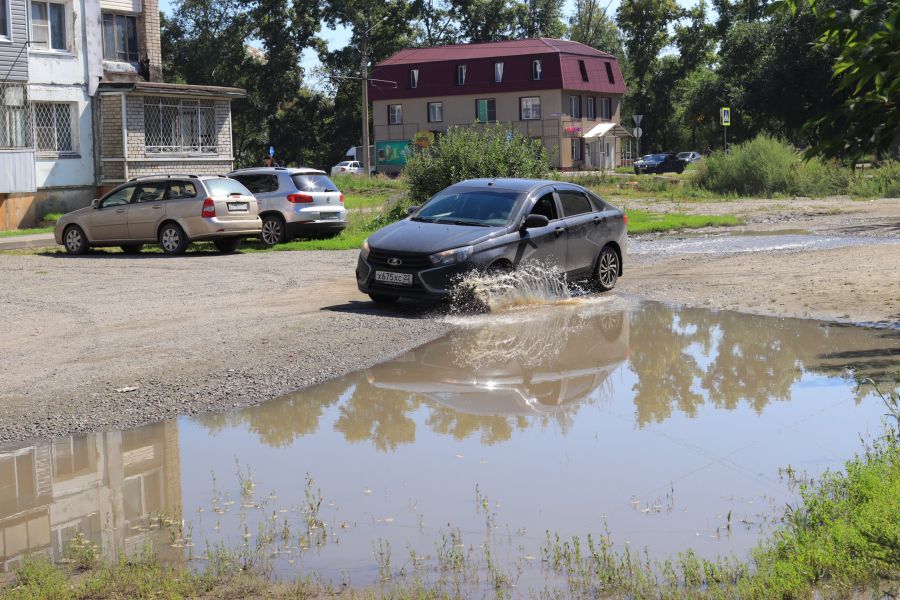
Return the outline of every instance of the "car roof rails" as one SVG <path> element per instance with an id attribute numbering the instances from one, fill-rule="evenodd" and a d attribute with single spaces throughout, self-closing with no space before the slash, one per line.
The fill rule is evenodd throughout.
<path id="1" fill-rule="evenodd" d="M 183 178 L 188 178 L 199 179 L 200 177 L 195 174 L 166 174 L 164 175 L 151 175 L 132 178 L 127 181 L 130 182 L 146 180 L 160 179 Z"/>

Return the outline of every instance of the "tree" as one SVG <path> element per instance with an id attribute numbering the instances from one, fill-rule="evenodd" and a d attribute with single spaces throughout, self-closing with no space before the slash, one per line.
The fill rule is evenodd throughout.
<path id="1" fill-rule="evenodd" d="M 418 14 L 415 37 L 416 45 L 427 47 L 457 43 L 459 37 L 459 25 L 455 18 L 452 6 L 448 0 L 417 0 L 415 10 Z"/>
<path id="2" fill-rule="evenodd" d="M 463 38 L 469 42 L 475 43 L 507 40 L 513 38 L 516 19 L 516 7 L 508 0 L 451 0 L 454 14 L 459 22 L 460 30 Z"/>
<path id="3" fill-rule="evenodd" d="M 566 28 L 562 18 L 562 10 L 563 0 L 525 0 L 518 3 L 515 8 L 517 25 L 515 34 L 520 38 L 537 38 L 541 37 L 560 38 L 565 34 Z"/>
<path id="4" fill-rule="evenodd" d="M 819 35 L 814 44 L 815 49 L 826 51 L 832 49 L 838 53 L 832 65 L 832 74 L 837 92 L 843 96 L 840 105 L 823 111 L 808 122 L 807 130 L 817 133 L 817 142 L 809 152 L 826 156 L 848 157 L 855 162 L 868 153 L 900 157 L 900 48 L 900 4 L 895 0 L 849 0 L 834 7 L 820 0 L 786 0 L 776 9 L 797 14 L 808 6 L 819 19 Z"/>
<path id="5" fill-rule="evenodd" d="M 608 16 L 605 9 L 600 7 L 600 0 L 575 0 L 574 11 L 569 19 L 568 37 L 573 40 L 610 54 L 619 58 L 620 62 L 625 59 L 622 37 L 618 27 Z"/>

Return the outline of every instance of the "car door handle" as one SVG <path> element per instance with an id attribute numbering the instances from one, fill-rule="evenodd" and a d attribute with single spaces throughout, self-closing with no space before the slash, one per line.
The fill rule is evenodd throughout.
<path id="1" fill-rule="evenodd" d="M 118 213 L 122 213 L 125 212 L 125 209 L 123 208 L 119 208 L 114 212 Z"/>
<path id="2" fill-rule="evenodd" d="M 557 237 L 565 233 L 566 229 L 563 227 L 558 227 L 554 229 L 554 231 Z"/>
<path id="3" fill-rule="evenodd" d="M 604 221 L 606 219 L 603 217 L 597 216 L 593 218 L 593 222 L 594 224 L 598 224 Z"/>
<path id="4" fill-rule="evenodd" d="M 156 204 L 152 206 L 152 208 L 157 209 L 163 208 L 161 204 Z"/>

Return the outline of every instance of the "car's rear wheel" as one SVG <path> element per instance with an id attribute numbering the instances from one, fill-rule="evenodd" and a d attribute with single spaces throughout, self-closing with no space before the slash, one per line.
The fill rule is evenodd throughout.
<path id="1" fill-rule="evenodd" d="M 142 244 L 129 244 L 127 245 L 122 245 L 121 248 L 122 252 L 126 254 L 138 254 L 141 250 L 143 246 Z"/>
<path id="2" fill-rule="evenodd" d="M 287 235 L 285 223 L 281 218 L 275 215 L 265 215 L 262 220 L 262 228 L 260 238 L 263 243 L 268 246 L 284 243 L 287 241 Z"/>
<path id="3" fill-rule="evenodd" d="M 400 299 L 395 296 L 386 295 L 382 294 L 368 294 L 373 302 L 380 305 L 387 305 L 395 303 Z"/>
<path id="4" fill-rule="evenodd" d="M 217 250 L 222 253 L 228 253 L 235 252 L 240 246 L 242 241 L 241 238 L 224 238 L 214 240 L 213 243 Z"/>
<path id="5" fill-rule="evenodd" d="M 184 253 L 189 245 L 189 241 L 183 229 L 177 223 L 166 223 L 160 230 L 158 240 L 160 246 L 164 253 L 171 255 L 175 255 Z"/>
<path id="6" fill-rule="evenodd" d="M 71 225 L 65 229 L 63 236 L 63 240 L 67 253 L 74 255 L 80 255 L 86 253 L 89 247 L 86 236 L 81 228 L 76 225 Z"/>
<path id="7" fill-rule="evenodd" d="M 595 284 L 599 291 L 605 292 L 614 288 L 616 284 L 620 267 L 618 254 L 611 246 L 605 246 L 598 257 L 593 279 Z"/>

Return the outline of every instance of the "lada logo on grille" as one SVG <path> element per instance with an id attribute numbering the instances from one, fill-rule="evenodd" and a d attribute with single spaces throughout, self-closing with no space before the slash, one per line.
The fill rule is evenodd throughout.
<path id="1" fill-rule="evenodd" d="M 402 264 L 403 262 L 400 258 L 392 257 L 387 260 L 387 263 L 392 266 L 398 266 Z"/>

